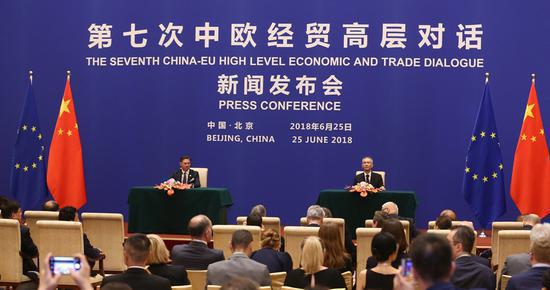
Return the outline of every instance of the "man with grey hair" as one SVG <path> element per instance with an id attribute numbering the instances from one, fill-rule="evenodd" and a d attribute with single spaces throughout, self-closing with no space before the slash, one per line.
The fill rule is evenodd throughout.
<path id="1" fill-rule="evenodd" d="M 376 189 L 381 190 L 385 190 L 384 183 L 381 175 L 372 171 L 374 164 L 373 158 L 369 156 L 362 157 L 362 166 L 363 172 L 355 176 L 354 180 L 353 185 L 356 185 L 362 182 L 365 182 L 372 185 Z"/>
<path id="2" fill-rule="evenodd" d="M 381 208 L 381 211 L 386 213 L 387 214 L 389 218 L 394 218 L 400 220 L 404 220 L 409 221 L 409 237 L 412 242 L 413 237 L 414 239 L 418 234 L 418 232 L 416 228 L 414 219 L 400 216 L 399 213 L 399 209 L 396 203 L 390 201 L 383 204 Z"/>
<path id="3" fill-rule="evenodd" d="M 250 215 L 258 215 L 262 217 L 266 217 L 266 209 L 264 205 L 260 204 L 258 204 L 253 207 L 250 212 Z"/>
<path id="4" fill-rule="evenodd" d="M 508 275 L 513 276 L 528 271 L 531 267 L 531 257 L 529 253 L 521 253 L 508 256 L 505 261 L 502 272 L 503 275 Z M 537 234 L 537 231 L 533 232 L 532 230 L 530 237 L 532 245 Z M 550 224 L 544 224 L 546 228 Z"/>
<path id="5" fill-rule="evenodd" d="M 547 223 L 535 225 L 531 231 L 530 259 L 531 267 L 528 271 L 512 276 L 507 285 L 506 290 L 525 289 L 541 289 L 542 285 L 542 278 L 545 272 L 550 271 L 550 224 Z"/>
<path id="6" fill-rule="evenodd" d="M 318 205 L 312 205 L 308 208 L 306 217 L 307 219 L 307 226 L 311 226 L 318 227 L 322 225 L 325 214 L 323 208 Z"/>

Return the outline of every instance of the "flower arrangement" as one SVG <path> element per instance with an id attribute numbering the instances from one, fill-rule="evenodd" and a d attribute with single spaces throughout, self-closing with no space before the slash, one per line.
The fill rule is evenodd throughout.
<path id="1" fill-rule="evenodd" d="M 364 182 L 361 182 L 356 185 L 350 187 L 347 189 L 351 192 L 359 192 L 361 197 L 367 197 L 369 193 L 375 193 L 379 191 L 381 191 L 380 190 L 376 188 L 371 184 L 363 181 Z"/>
<path id="2" fill-rule="evenodd" d="M 191 185 L 189 184 L 182 183 L 172 178 L 170 178 L 170 179 L 166 181 L 154 186 L 154 188 L 162 190 L 165 190 L 168 196 L 172 196 L 175 192 L 174 190 L 176 189 L 183 190 L 191 188 Z"/>

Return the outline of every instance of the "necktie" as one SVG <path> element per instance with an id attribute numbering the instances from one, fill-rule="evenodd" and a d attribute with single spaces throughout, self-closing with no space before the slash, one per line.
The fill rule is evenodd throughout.
<path id="1" fill-rule="evenodd" d="M 369 174 L 365 174 L 365 177 L 366 183 L 370 183 L 370 181 Z"/>
<path id="2" fill-rule="evenodd" d="M 182 183 L 187 183 L 187 172 L 184 172 L 183 179 Z"/>

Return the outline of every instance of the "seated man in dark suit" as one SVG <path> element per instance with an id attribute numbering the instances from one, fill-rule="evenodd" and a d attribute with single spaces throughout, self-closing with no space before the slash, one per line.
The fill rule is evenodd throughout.
<path id="1" fill-rule="evenodd" d="M 356 185 L 362 182 L 365 182 L 372 185 L 376 189 L 385 190 L 383 180 L 381 175 L 372 171 L 374 165 L 373 158 L 368 156 L 362 158 L 362 168 L 364 172 L 359 174 L 355 176 L 353 185 Z"/>
<path id="2" fill-rule="evenodd" d="M 397 205 L 393 202 L 387 202 L 382 205 L 382 206 L 381 210 L 387 213 L 389 218 L 394 218 L 400 220 L 405 220 L 409 221 L 409 231 L 410 229 L 409 239 L 411 240 L 417 236 L 418 232 L 416 228 L 414 219 L 405 217 L 399 216 L 399 209 Z"/>
<path id="3" fill-rule="evenodd" d="M 471 255 L 471 250 L 472 250 L 475 238 L 475 234 L 473 230 L 466 226 L 458 226 L 449 233 L 447 237 L 453 250 L 453 257 L 455 260 L 455 271 L 450 281 L 458 288 L 466 289 L 477 288 L 481 288 L 490 290 L 495 289 L 495 277 L 492 270 L 490 269 L 488 260 L 483 258 Z"/>
<path id="4" fill-rule="evenodd" d="M 527 289 L 541 289 L 543 275 L 550 270 L 550 224 L 547 223 L 535 225 L 531 231 L 531 243 L 530 247 L 531 257 L 531 263 L 532 267 L 528 271 L 512 276 L 507 285 L 506 290 Z"/>
<path id="5" fill-rule="evenodd" d="M 93 269 L 95 262 L 104 256 L 100 249 L 93 247 L 85 233 L 83 233 L 83 237 L 84 253 L 91 268 Z M 75 207 L 67 206 L 60 209 L 58 219 L 61 221 L 74 221 L 79 222 L 77 211 Z"/>
<path id="6" fill-rule="evenodd" d="M 192 188 L 197 188 L 201 187 L 199 176 L 199 174 L 197 171 L 190 169 L 191 165 L 191 158 L 188 156 L 181 156 L 180 159 L 180 168 L 173 173 L 170 178 L 174 179 L 175 181 L 180 182 L 184 184 L 188 184 Z"/>
<path id="7" fill-rule="evenodd" d="M 271 286 L 271 280 L 267 266 L 249 258 L 252 253 L 252 245 L 253 238 L 251 233 L 246 230 L 238 230 L 233 233 L 230 246 L 233 254 L 225 261 L 219 261 L 208 266 L 207 271 L 207 285 L 222 285 L 231 279 L 237 277 L 246 277 L 256 282 L 261 286 Z"/>
<path id="8" fill-rule="evenodd" d="M 144 234 L 134 234 L 125 240 L 123 249 L 125 264 L 127 265 L 128 269 L 123 273 L 105 277 L 102 282 L 102 287 L 112 282 L 122 282 L 127 284 L 134 290 L 148 290 L 152 289 L 165 290 L 171 290 L 170 280 L 149 273 L 145 267 L 149 254 L 151 245 L 149 239 Z"/>
<path id="9" fill-rule="evenodd" d="M 412 290 L 419 289 L 423 290 L 427 289 L 434 290 L 451 290 L 458 289 L 449 281 L 453 271 L 452 254 L 452 250 L 448 241 L 441 237 L 434 234 L 421 234 L 411 244 L 409 253 L 413 264 L 412 274 L 416 279 L 408 279 L 402 275 L 401 271 L 394 277 L 394 290 Z"/>
<path id="10" fill-rule="evenodd" d="M 208 247 L 208 243 L 212 238 L 212 224 L 209 218 L 204 215 L 197 215 L 190 220 L 188 226 L 188 230 L 192 240 L 189 244 L 181 245 L 177 245 L 172 248 L 171 255 L 172 265 L 181 265 L 190 270 L 206 270 L 211 263 L 224 260 L 223 251 L 216 249 L 212 249 Z"/>
<path id="11" fill-rule="evenodd" d="M 31 237 L 29 229 L 22 221 L 22 211 L 20 205 L 17 201 L 13 200 L 7 200 L 4 205 L 1 212 L 2 218 L 9 219 L 14 219 L 18 221 L 20 225 L 21 239 L 21 253 L 23 264 L 23 274 L 30 277 L 35 280 L 39 279 L 38 278 L 37 267 L 33 261 L 33 258 L 38 257 L 38 250 Z"/>

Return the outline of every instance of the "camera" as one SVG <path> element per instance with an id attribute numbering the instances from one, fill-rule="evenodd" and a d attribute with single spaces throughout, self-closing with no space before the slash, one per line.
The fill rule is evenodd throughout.
<path id="1" fill-rule="evenodd" d="M 81 268 L 81 262 L 79 257 L 74 257 L 52 256 L 49 261 L 49 264 L 52 274 L 58 274 L 66 275 L 70 274 L 71 270 L 75 271 L 79 271 Z"/>

